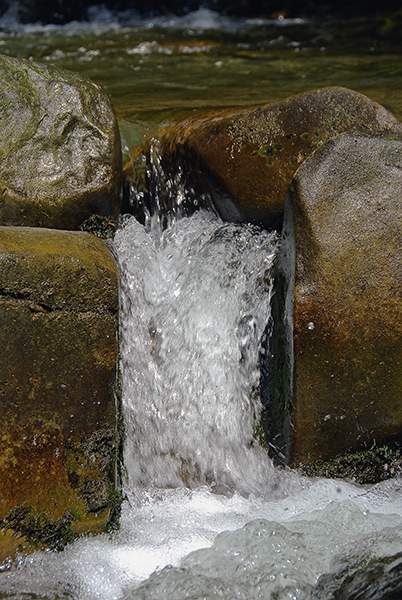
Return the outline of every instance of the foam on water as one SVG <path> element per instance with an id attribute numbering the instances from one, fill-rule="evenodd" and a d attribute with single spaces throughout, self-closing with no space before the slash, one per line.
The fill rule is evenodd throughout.
<path id="1" fill-rule="evenodd" d="M 288 26 L 305 24 L 308 20 L 299 18 L 295 19 L 283 18 L 278 19 L 258 18 L 247 19 L 223 15 L 204 6 L 180 16 L 172 14 L 168 14 L 160 16 L 151 16 L 143 15 L 133 9 L 118 11 L 111 10 L 101 4 L 87 7 L 85 21 L 73 21 L 62 25 L 37 23 L 22 24 L 19 19 L 20 4 L 16 1 L 10 4 L 9 9 L 0 17 L 0 30 L 29 33 L 49 33 L 57 31 L 61 32 L 65 35 L 78 34 L 83 32 L 98 34 L 113 31 L 137 28 L 145 31 L 154 29 L 182 31 L 189 33 L 201 34 L 216 31 L 220 33 L 234 33 L 246 27 L 265 26 L 274 24 L 284 28 Z"/>
<path id="2" fill-rule="evenodd" d="M 255 519 L 247 523 L 244 527 L 233 532 L 224 532 L 217 537 L 211 548 L 196 551 L 181 561 L 180 568 L 168 567 L 150 577 L 147 581 L 125 596 L 133 600 L 160 600 L 171 597 L 180 600 L 190 597 L 207 599 L 222 598 L 229 600 L 236 598 L 247 600 L 256 598 L 295 599 L 309 598 L 315 584 L 322 572 L 329 571 L 336 565 L 341 566 L 346 557 L 349 562 L 356 556 L 369 558 L 384 553 L 391 555 L 401 550 L 402 521 L 400 516 L 380 516 L 362 512 L 352 503 L 346 502 L 342 504 L 334 502 L 319 513 L 304 515 L 300 518 L 281 524 L 268 517 Z"/>
<path id="3" fill-rule="evenodd" d="M 127 28 L 137 28 L 148 30 L 155 28 L 163 29 L 193 31 L 199 33 L 214 30 L 233 32 L 244 26 L 245 20 L 233 17 L 226 17 L 210 9 L 201 8 L 181 16 L 170 14 L 162 16 L 143 16 L 134 9 L 117 12 L 111 10 L 102 5 L 91 6 L 87 8 L 87 19 L 81 22 L 73 21 L 62 25 L 50 24 L 44 24 L 40 22 L 23 24 L 19 19 L 19 3 L 14 1 L 0 19 L 0 29 L 11 31 L 29 33 L 39 32 L 45 34 L 50 32 L 59 31 L 67 34 L 85 32 L 101 34 L 108 31 L 123 30 Z"/>
<path id="4" fill-rule="evenodd" d="M 154 600 L 194 598 L 256 599 L 283 598 L 307 599 L 320 574 L 335 572 L 363 557 L 388 556 L 400 551 L 402 542 L 402 507 L 401 482 L 394 480 L 368 488 L 341 481 L 321 480 L 307 482 L 300 480 L 298 488 L 285 498 L 274 500 L 252 497 L 246 498 L 236 493 L 231 496 L 214 495 L 209 488 L 139 491 L 132 502 L 126 501 L 123 507 L 121 530 L 113 534 L 81 539 L 59 554 L 38 552 L 20 561 L 19 567 L 0 573 L 0 593 L 8 593 L 13 600 L 25 598 L 24 594 L 35 594 L 40 598 L 73 598 L 77 600 L 119 600 L 123 598 Z"/>

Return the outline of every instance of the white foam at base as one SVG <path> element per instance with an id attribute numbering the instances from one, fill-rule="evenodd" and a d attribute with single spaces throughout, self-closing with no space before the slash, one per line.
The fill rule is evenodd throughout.
<path id="1" fill-rule="evenodd" d="M 359 486 L 339 480 L 307 480 L 299 477 L 298 486 L 293 483 L 289 496 L 271 501 L 235 494 L 231 497 L 213 494 L 209 489 L 150 490 L 133 494 L 132 505 L 127 501 L 124 505 L 120 532 L 81 539 L 61 553 L 36 553 L 22 560 L 19 568 L 0 574 L 0 592 L 35 593 L 45 597 L 65 593 L 77 600 L 118 600 L 124 597 L 155 599 L 164 585 L 167 597 L 180 600 L 189 583 L 197 579 L 202 582 L 203 598 L 215 598 L 207 586 L 219 584 L 223 598 L 244 597 L 250 600 L 260 597 L 255 588 L 262 585 L 265 595 L 271 589 L 285 590 L 285 573 L 291 573 L 292 597 L 302 600 L 321 574 L 338 568 L 344 564 L 345 556 L 352 560 L 356 555 L 385 556 L 400 550 L 402 542 L 402 518 L 401 481 L 394 480 L 371 486 Z M 134 590 L 156 570 L 157 574 L 147 584 L 146 592 Z M 168 571 L 160 573 L 168 565 L 181 568 L 176 572 Z M 169 596 L 169 585 L 175 581 L 175 596 Z M 211 549 L 188 554 L 215 544 Z"/>

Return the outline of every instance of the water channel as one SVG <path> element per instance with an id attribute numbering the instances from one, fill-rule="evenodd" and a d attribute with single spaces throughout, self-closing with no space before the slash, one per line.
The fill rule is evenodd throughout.
<path id="1" fill-rule="evenodd" d="M 101 600 L 262 599 L 330 600 L 349 575 L 374 566 L 377 559 L 389 557 L 386 569 L 400 571 L 402 544 L 402 484 L 398 478 L 365 487 L 346 480 L 308 479 L 292 471 L 274 467 L 254 438 L 259 408 L 253 391 L 258 381 L 258 345 L 268 317 L 271 290 L 270 271 L 278 244 L 277 236 L 254 227 L 222 223 L 217 216 L 202 211 L 190 217 L 174 219 L 164 231 L 153 218 L 144 226 L 127 216 L 113 243 L 122 274 L 121 315 L 123 394 L 126 428 L 124 494 L 120 531 L 77 540 L 61 553 L 37 552 L 0 571 L 0 598 Z M 0 52 L 73 69 L 87 75 L 106 89 L 113 101 L 121 127 L 123 154 L 128 157 L 132 147 L 153 134 L 159 125 L 208 107 L 265 103 L 325 85 L 342 85 L 367 94 L 402 118 L 402 41 L 383 25 L 362 20 L 351 23 L 293 20 L 235 20 L 202 9 L 184 17 L 145 19 L 130 13 L 116 15 L 97 7 L 88 22 L 62 26 L 20 25 L 9 12 L 0 23 Z"/>

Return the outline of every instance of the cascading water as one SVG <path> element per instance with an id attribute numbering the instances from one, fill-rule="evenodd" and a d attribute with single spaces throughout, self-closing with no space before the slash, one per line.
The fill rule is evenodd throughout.
<path id="1" fill-rule="evenodd" d="M 119 256 L 122 278 L 122 305 L 125 318 L 122 328 L 123 392 L 127 430 L 125 457 L 129 489 L 140 486 L 168 487 L 209 485 L 216 490 L 235 489 L 246 493 L 267 491 L 275 478 L 274 471 L 264 451 L 254 437 L 259 423 L 258 368 L 259 341 L 268 318 L 271 287 L 270 272 L 275 254 L 276 236 L 253 227 L 224 224 L 217 218 L 203 211 L 190 217 L 177 220 L 164 232 L 157 226 L 148 231 L 132 217 L 116 237 L 115 246 Z"/>

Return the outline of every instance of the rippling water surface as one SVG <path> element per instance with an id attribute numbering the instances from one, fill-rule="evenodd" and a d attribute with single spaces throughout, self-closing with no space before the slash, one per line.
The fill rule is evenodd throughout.
<path id="1" fill-rule="evenodd" d="M 402 117 L 402 36 L 384 23 L 362 19 L 347 23 L 333 20 L 310 21 L 301 19 L 276 21 L 259 19 L 245 20 L 224 17 L 204 8 L 183 17 L 144 19 L 130 13 L 113 15 L 104 9 L 94 8 L 89 23 L 74 23 L 64 26 L 20 25 L 7 14 L 0 22 L 0 52 L 41 61 L 80 71 L 102 85 L 112 97 L 127 146 L 140 141 L 160 123 L 202 108 L 264 103 L 278 100 L 309 89 L 330 85 L 343 85 L 364 93 L 392 110 L 398 117 Z"/>
<path id="2" fill-rule="evenodd" d="M 115 248 L 122 272 L 122 342 L 123 400 L 126 415 L 125 478 L 121 531 L 78 540 L 60 554 L 37 552 L 0 572 L 0 598 L 39 598 L 179 600 L 184 599 L 299 599 L 329 600 L 334 598 L 332 584 L 316 586 L 322 574 L 352 573 L 375 558 L 399 555 L 402 549 L 402 498 L 399 478 L 368 487 L 341 480 L 306 479 L 291 471 L 275 469 L 254 439 L 259 407 L 255 393 L 259 339 L 269 312 L 270 270 L 276 247 L 275 238 L 257 229 L 223 224 L 218 218 L 202 213 L 172 223 L 163 233 L 157 226 L 144 227 L 130 217 L 116 237 Z M 63 26 L 21 25 L 8 13 L 0 23 L 0 52 L 73 69 L 93 78 L 110 93 L 119 118 L 125 154 L 161 124 L 202 108 L 271 102 L 308 89 L 329 85 L 343 85 L 365 93 L 402 117 L 402 86 L 401 39 L 385 24 L 368 22 L 235 20 L 202 9 L 183 18 L 141 19 L 132 14 L 114 15 L 95 8 L 89 22 Z"/>

